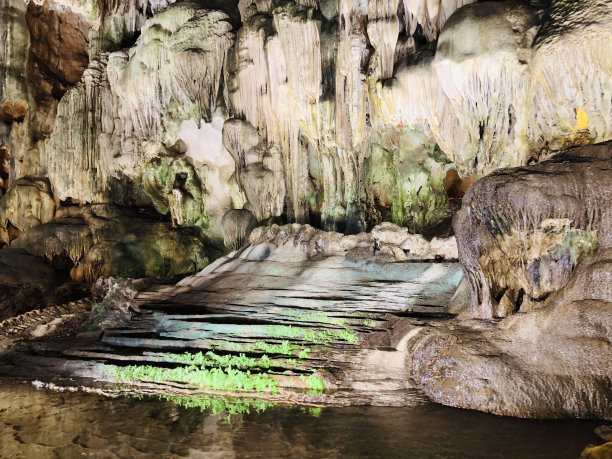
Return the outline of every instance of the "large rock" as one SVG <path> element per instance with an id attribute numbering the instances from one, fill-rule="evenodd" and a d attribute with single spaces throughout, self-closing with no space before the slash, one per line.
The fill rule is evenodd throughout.
<path id="1" fill-rule="evenodd" d="M 609 2 L 592 0 L 576 3 L 556 0 L 551 2 L 546 14 L 524 2 L 516 1 L 475 3 L 462 8 L 448 20 L 439 37 L 435 55 L 399 62 L 392 81 L 377 85 L 370 95 L 375 120 L 420 127 L 426 132 L 431 132 L 433 139 L 465 176 L 473 172 L 483 175 L 501 167 L 518 166 L 546 155 L 576 145 L 609 140 L 612 135 L 609 95 L 612 72 L 609 47 L 603 45 L 612 35 L 609 25 L 612 12 Z"/>
<path id="2" fill-rule="evenodd" d="M 580 282 L 560 290 L 537 310 L 527 313 L 518 313 L 482 331 L 482 323 L 466 322 L 447 333 L 427 333 L 413 341 L 411 348 L 412 364 L 411 376 L 417 380 L 432 400 L 447 405 L 484 411 L 501 415 L 540 418 L 553 418 L 566 417 L 612 419 L 612 369 L 609 363 L 612 359 L 612 349 L 608 341 L 612 333 L 612 303 L 610 259 L 612 252 L 608 250 L 584 262 L 578 269 Z"/>
<path id="3" fill-rule="evenodd" d="M 475 183 L 464 198 L 464 207 L 455 220 L 460 261 L 472 288 L 471 307 L 463 314 L 464 320 L 449 324 L 446 331 L 426 330 L 408 343 L 412 365 L 411 374 L 434 401 L 453 406 L 480 410 L 502 415 L 543 418 L 568 417 L 612 419 L 612 349 L 609 344 L 612 333 L 612 213 L 612 143 L 568 150 L 551 160 L 531 167 L 499 171 Z M 500 321 L 470 320 L 470 316 L 489 319 L 493 316 L 509 316 Z"/>
<path id="4" fill-rule="evenodd" d="M 550 160 L 528 168 L 504 170 L 495 173 L 475 183 L 463 199 L 464 207 L 455 218 L 454 226 L 462 265 L 472 288 L 472 313 L 479 317 L 504 316 L 520 308 L 535 307 L 551 293 L 565 286 L 579 262 L 598 248 L 612 247 L 612 142 L 600 145 L 570 150 Z"/>

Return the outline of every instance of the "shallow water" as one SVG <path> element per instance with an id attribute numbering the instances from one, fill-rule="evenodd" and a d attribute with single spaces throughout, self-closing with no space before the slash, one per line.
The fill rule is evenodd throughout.
<path id="1" fill-rule="evenodd" d="M 141 400 L 123 397 L 114 399 L 85 393 L 63 393 L 37 389 L 29 384 L 0 384 L 0 458 L 152 457 L 263 457 L 314 457 L 318 458 L 361 457 L 455 458 L 462 457 L 503 458 L 576 458 L 587 444 L 599 442 L 592 430 L 600 423 L 587 421 L 536 421 L 505 418 L 433 405 L 404 408 L 358 407 L 311 410 L 292 407 L 273 407 L 259 413 L 252 409 L 250 414 L 214 415 L 208 410 L 181 407 L 170 401 L 148 398 Z"/>

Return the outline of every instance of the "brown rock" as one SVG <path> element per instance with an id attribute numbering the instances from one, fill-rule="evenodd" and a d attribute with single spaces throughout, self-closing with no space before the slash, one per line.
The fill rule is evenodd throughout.
<path id="1" fill-rule="evenodd" d="M 24 101 L 20 101 L 8 100 L 3 102 L 0 106 L 0 118 L 6 123 L 20 122 L 24 120 L 29 108 L 27 103 Z M 1 149 L 0 150 L 0 165 L 1 166 L 3 157 Z M 1 167 L 0 167 L 0 174 L 2 169 Z"/>
<path id="2" fill-rule="evenodd" d="M 465 179 L 461 179 L 456 169 L 449 169 L 446 174 L 445 181 L 445 187 L 447 191 L 447 195 L 450 200 L 461 200 L 464 196 L 470 187 L 476 180 L 476 174 L 474 173 Z"/>
<path id="3" fill-rule="evenodd" d="M 500 321 L 468 319 L 449 324 L 447 330 L 427 331 L 408 344 L 412 359 L 411 375 L 432 400 L 443 404 L 509 416 L 543 418 L 566 417 L 612 419 L 612 348 L 609 343 L 612 332 L 612 166 L 612 143 L 571 150 L 536 166 L 498 171 L 474 184 L 464 198 L 464 208 L 454 220 L 461 264 L 471 287 L 471 317 L 508 316 Z"/>
<path id="4" fill-rule="evenodd" d="M 602 445 L 596 446 L 589 446 L 583 450 L 580 456 L 580 459 L 608 459 L 612 458 L 612 442 L 609 442 Z"/>
<path id="5" fill-rule="evenodd" d="M 504 312 L 497 307 L 508 290 L 512 290 L 511 297 L 520 298 L 527 304 L 541 303 L 549 295 L 567 284 L 574 269 L 584 257 L 594 253 L 597 247 L 611 247 L 612 241 L 612 141 L 603 144 L 577 148 L 560 154 L 548 161 L 529 167 L 500 170 L 480 180 L 473 185 L 463 199 L 464 208 L 456 215 L 453 225 L 455 230 L 461 263 L 472 288 L 472 311 L 475 316 L 484 318 L 503 316 Z M 509 310 L 506 304 L 501 309 Z"/>
<path id="6" fill-rule="evenodd" d="M 45 1 L 44 5 L 38 5 L 34 2 L 29 3 L 26 15 L 26 20 L 31 36 L 30 55 L 28 65 L 28 77 L 34 91 L 35 98 L 40 102 L 49 100 L 53 98 L 59 100 L 68 89 L 79 81 L 88 64 L 88 37 L 89 23 L 81 16 L 73 13 L 66 9 L 60 9 L 53 2 Z"/>

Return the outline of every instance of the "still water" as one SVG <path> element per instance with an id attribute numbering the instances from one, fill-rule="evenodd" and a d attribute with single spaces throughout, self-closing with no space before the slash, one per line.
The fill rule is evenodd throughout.
<path id="1" fill-rule="evenodd" d="M 433 405 L 404 408 L 358 407 L 314 410 L 286 407 L 271 407 L 261 412 L 252 408 L 250 413 L 234 414 L 228 419 L 226 414 L 214 414 L 209 410 L 180 406 L 171 401 L 155 399 L 112 398 L 82 393 L 64 393 L 38 389 L 28 384 L 9 384 L 0 382 L 0 458 L 77 458 L 88 457 L 121 458 L 193 457 L 212 458 L 252 457 L 263 458 L 287 457 L 306 458 L 366 457 L 447 458 L 471 457 L 490 458 L 576 458 L 588 443 L 600 443 L 592 431 L 599 423 L 581 421 L 536 421 L 511 419 Z"/>

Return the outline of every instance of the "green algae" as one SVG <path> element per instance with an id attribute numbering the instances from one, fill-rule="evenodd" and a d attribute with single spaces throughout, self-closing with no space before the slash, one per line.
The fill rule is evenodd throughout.
<path id="1" fill-rule="evenodd" d="M 437 228 L 450 225 L 450 221 L 457 205 L 448 200 L 445 183 L 446 172 L 455 166 L 441 151 L 437 145 L 428 141 L 423 134 L 416 130 L 406 127 L 373 134 L 367 156 L 364 161 L 363 174 L 369 206 L 376 212 L 383 212 L 378 218 L 388 218 L 398 225 L 407 227 L 414 233 L 427 234 Z M 373 217 L 366 214 L 366 220 Z"/>

